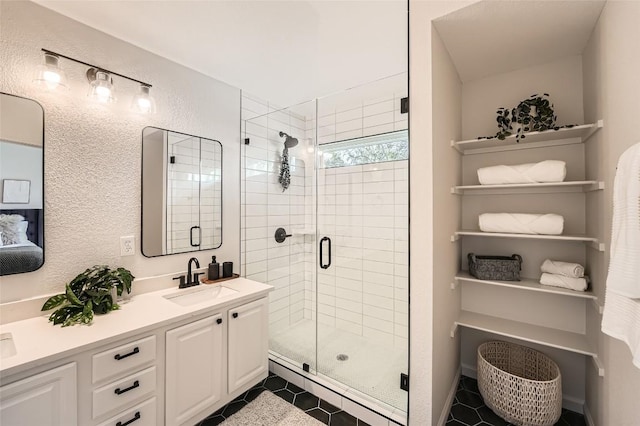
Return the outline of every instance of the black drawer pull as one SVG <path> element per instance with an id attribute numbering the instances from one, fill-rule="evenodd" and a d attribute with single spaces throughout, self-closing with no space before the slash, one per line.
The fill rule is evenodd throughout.
<path id="1" fill-rule="evenodd" d="M 219 317 L 216 321 L 217 324 L 221 324 L 222 323 L 222 319 L 220 318 Z"/>
<path id="2" fill-rule="evenodd" d="M 116 426 L 126 426 L 132 423 L 141 418 L 141 415 L 139 411 L 137 412 L 136 412 L 133 418 L 123 423 L 120 421 L 116 423 Z"/>
<path id="3" fill-rule="evenodd" d="M 135 381 L 134 381 L 133 385 L 127 388 L 121 390 L 120 388 L 116 388 L 114 392 L 118 395 L 122 394 L 136 388 L 140 386 L 139 381 L 137 380 Z"/>
<path id="4" fill-rule="evenodd" d="M 236 312 L 232 313 L 232 317 L 235 318 L 239 317 L 238 316 L 238 314 L 239 313 Z"/>
<path id="5" fill-rule="evenodd" d="M 117 354 L 114 357 L 114 359 L 119 360 L 126 358 L 132 355 L 136 354 L 140 352 L 139 347 L 135 347 L 132 351 L 128 353 L 123 355 Z"/>

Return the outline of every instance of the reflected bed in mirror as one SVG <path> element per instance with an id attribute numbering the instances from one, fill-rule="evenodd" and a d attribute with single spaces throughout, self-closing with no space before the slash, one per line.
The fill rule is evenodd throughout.
<path id="1" fill-rule="evenodd" d="M 219 141 L 147 126 L 143 131 L 142 140 L 142 252 L 146 257 L 151 257 L 219 248 L 222 243 L 222 146 Z"/>
<path id="2" fill-rule="evenodd" d="M 44 263 L 43 157 L 44 135 L 44 111 L 36 101 L 7 94 L 0 93 L 0 256 L 0 275 L 5 275 L 29 272 L 39 269 Z"/>

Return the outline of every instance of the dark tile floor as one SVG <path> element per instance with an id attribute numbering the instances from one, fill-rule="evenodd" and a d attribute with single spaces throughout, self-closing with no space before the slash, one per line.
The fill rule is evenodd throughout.
<path id="1" fill-rule="evenodd" d="M 327 425 L 334 426 L 369 426 L 368 424 L 315 396 L 280 377 L 270 372 L 268 378 L 257 384 L 257 385 L 214 413 L 198 424 L 198 426 L 214 426 L 219 424 L 242 408 L 257 397 L 261 392 L 268 390 L 290 403 L 299 408 L 309 415 Z"/>
<path id="2" fill-rule="evenodd" d="M 462 375 L 459 383 L 458 388 L 449 416 L 446 426 L 509 426 L 510 424 L 498 416 L 485 405 L 478 389 L 476 380 Z M 561 417 L 555 426 L 587 426 L 583 415 L 563 409 Z"/>

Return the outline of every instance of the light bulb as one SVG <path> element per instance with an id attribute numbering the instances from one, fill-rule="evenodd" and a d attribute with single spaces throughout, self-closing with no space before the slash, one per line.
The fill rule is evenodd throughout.
<path id="1" fill-rule="evenodd" d="M 138 93 L 133 97 L 131 105 L 131 109 L 136 112 L 144 114 L 152 114 L 156 112 L 156 106 L 154 98 L 150 94 L 150 87 L 144 84 L 141 84 L 139 93 Z"/>
<path id="2" fill-rule="evenodd" d="M 113 80 L 107 72 L 101 71 L 95 68 L 90 68 L 87 72 L 87 77 L 90 82 L 91 86 L 87 96 L 101 103 L 109 103 L 115 101 Z"/>
<path id="3" fill-rule="evenodd" d="M 59 57 L 50 53 L 45 53 L 43 63 L 38 67 L 36 76 L 33 81 L 37 84 L 49 90 L 55 90 L 59 88 L 68 89 L 66 75 L 63 70 L 59 68 Z"/>

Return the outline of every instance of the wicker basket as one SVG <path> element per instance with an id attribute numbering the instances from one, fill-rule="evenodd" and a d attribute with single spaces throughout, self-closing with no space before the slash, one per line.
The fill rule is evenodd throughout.
<path id="1" fill-rule="evenodd" d="M 514 254 L 510 257 L 504 256 L 483 256 L 472 253 L 468 253 L 467 258 L 468 256 L 469 271 L 471 275 L 479 279 L 486 280 L 520 281 L 520 273 L 522 261 L 522 257 L 518 254 Z"/>
<path id="2" fill-rule="evenodd" d="M 477 368 L 479 390 L 487 406 L 508 422 L 521 426 L 539 426 L 554 425 L 561 417 L 562 401 L 561 373 L 556 363 L 545 355 L 528 347 L 501 341 L 489 341 L 478 346 Z"/>

